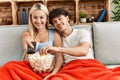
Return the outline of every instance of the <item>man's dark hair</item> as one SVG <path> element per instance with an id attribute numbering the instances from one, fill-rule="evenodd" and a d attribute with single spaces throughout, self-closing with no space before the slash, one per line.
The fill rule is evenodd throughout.
<path id="1" fill-rule="evenodd" d="M 50 12 L 49 17 L 50 24 L 52 24 L 53 26 L 52 19 L 60 16 L 61 15 L 68 16 L 69 18 L 69 14 L 68 11 L 62 8 L 58 8 L 54 9 Z"/>

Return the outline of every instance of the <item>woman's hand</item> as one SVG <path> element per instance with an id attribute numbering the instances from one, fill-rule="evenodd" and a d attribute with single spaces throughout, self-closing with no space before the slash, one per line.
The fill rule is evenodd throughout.
<path id="1" fill-rule="evenodd" d="M 29 44 L 30 47 L 34 47 L 31 42 L 32 42 L 32 39 L 29 33 L 28 32 L 24 32 L 22 36 L 22 40 L 24 51 L 27 51 L 28 47 Z"/>

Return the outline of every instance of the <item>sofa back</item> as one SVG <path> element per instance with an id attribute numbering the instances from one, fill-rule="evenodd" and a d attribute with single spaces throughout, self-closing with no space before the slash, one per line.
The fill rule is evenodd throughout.
<path id="1" fill-rule="evenodd" d="M 20 60 L 23 53 L 22 42 L 21 40 L 22 34 L 24 31 L 28 31 L 28 27 L 24 26 L 20 25 L 22 26 L 14 26 L 10 25 L 8 26 L 0 26 L 0 65 L 1 65 L 11 60 Z"/>
<path id="2" fill-rule="evenodd" d="M 14 25 L 9 25 L 7 26 L 1 26 L 0 29 L 0 39 L 1 37 L 0 42 L 0 65 L 2 65 L 7 62 L 13 60 L 20 60 L 22 57 L 23 52 L 22 41 L 22 34 L 24 31 L 28 31 L 28 25 L 20 25 L 12 26 Z M 71 27 L 78 29 L 76 28 L 84 28 L 90 32 L 92 35 L 91 31 L 91 27 L 93 26 L 89 25 L 75 25 Z M 48 28 L 51 29 L 53 29 L 53 27 Z M 91 52 L 93 51 L 92 49 Z"/>

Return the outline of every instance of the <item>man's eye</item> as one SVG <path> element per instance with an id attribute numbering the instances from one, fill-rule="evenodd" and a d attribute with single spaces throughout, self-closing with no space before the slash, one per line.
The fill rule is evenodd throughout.
<path id="1" fill-rule="evenodd" d="M 58 21 L 53 21 L 53 23 L 56 23 Z"/>
<path id="2" fill-rule="evenodd" d="M 61 18 L 58 19 L 61 20 Z"/>

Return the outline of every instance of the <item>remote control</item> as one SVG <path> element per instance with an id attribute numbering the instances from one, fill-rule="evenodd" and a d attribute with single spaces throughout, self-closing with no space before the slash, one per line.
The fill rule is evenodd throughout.
<path id="1" fill-rule="evenodd" d="M 29 46 L 28 47 L 27 53 L 30 54 L 34 54 L 36 51 L 36 42 L 30 42 L 33 44 L 34 48 L 33 48 Z"/>

